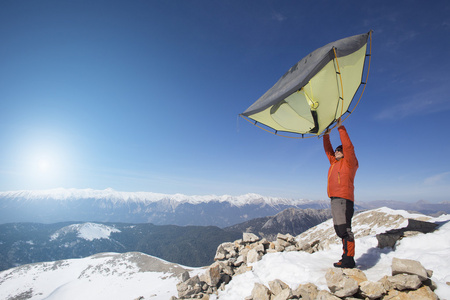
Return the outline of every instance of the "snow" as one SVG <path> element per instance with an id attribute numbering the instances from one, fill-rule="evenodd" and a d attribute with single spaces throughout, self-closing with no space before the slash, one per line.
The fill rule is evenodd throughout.
<path id="1" fill-rule="evenodd" d="M 122 254 L 109 253 L 82 259 L 74 259 L 51 263 L 29 265 L 21 274 L 17 274 L 17 269 L 8 270 L 1 273 L 0 282 L 2 298 L 10 296 L 18 289 L 31 292 L 34 296 L 29 299 L 44 299 L 48 300 L 65 299 L 133 299 L 143 296 L 157 295 L 151 299 L 169 299 L 172 295 L 176 295 L 176 286 L 178 279 L 170 274 L 162 272 L 141 272 L 136 264 L 127 259 L 127 254 Z"/>
<path id="2" fill-rule="evenodd" d="M 176 285 L 179 281 L 177 277 L 170 273 L 158 272 L 142 272 L 134 262 L 123 255 L 110 253 L 82 259 L 75 259 L 52 263 L 34 264 L 0 272 L 0 288 L 2 295 L 15 295 L 32 291 L 34 300 L 41 299 L 134 299 L 143 295 L 143 299 L 164 300 L 177 295 Z M 450 267 L 450 215 L 443 215 L 436 218 L 383 208 L 379 210 L 394 218 L 398 215 L 408 218 L 425 218 L 441 225 L 435 232 L 408 237 L 400 240 L 394 250 L 390 248 L 378 249 L 375 233 L 356 239 L 356 261 L 358 268 L 362 270 L 370 281 L 377 281 L 386 275 L 391 276 L 391 266 L 393 257 L 420 261 L 425 268 L 433 271 L 432 279 L 437 285 L 436 293 L 440 299 L 450 299 Z M 287 252 L 267 254 L 259 261 L 251 265 L 254 269 L 243 274 L 235 276 L 218 297 L 214 295 L 210 299 L 227 300 L 243 299 L 250 295 L 255 283 L 261 283 L 268 286 L 269 281 L 280 279 L 294 289 L 300 284 L 312 282 L 321 289 L 328 290 L 324 275 L 334 262 L 340 259 L 342 245 L 330 244 L 328 249 L 309 254 L 305 252 Z M 188 268 L 192 276 L 206 271 L 201 268 Z M 373 229 L 378 233 L 391 229 L 381 225 Z M 332 225 L 328 220 L 315 228 L 323 229 Z"/>
<path id="3" fill-rule="evenodd" d="M 95 239 L 109 239 L 109 237 L 112 232 L 120 232 L 120 230 L 106 225 L 87 222 L 88 223 L 70 225 L 62 228 L 53 234 L 50 239 L 53 240 L 57 239 L 63 235 L 72 232 L 76 232 L 78 237 L 86 240 L 91 241 Z"/>
<path id="4" fill-rule="evenodd" d="M 438 218 L 430 218 L 430 222 L 444 223 L 438 230 L 429 234 L 422 234 L 402 239 L 397 244 L 395 251 L 390 248 L 381 249 L 377 247 L 378 242 L 375 235 L 367 236 L 356 240 L 356 254 L 355 258 L 358 268 L 362 270 L 370 281 L 377 281 L 386 275 L 391 276 L 392 258 L 411 259 L 421 262 L 426 269 L 433 270 L 432 280 L 437 284 L 438 288 L 435 292 L 442 299 L 450 299 L 450 286 L 446 284 L 450 279 L 450 215 L 443 215 Z M 331 244 L 329 249 L 309 254 L 305 252 L 287 252 L 267 254 L 259 261 L 253 264 L 253 271 L 233 277 L 232 281 L 227 285 L 225 291 L 219 292 L 219 300 L 226 300 L 242 299 L 250 295 L 255 283 L 261 283 L 268 286 L 269 281 L 280 279 L 294 289 L 300 285 L 311 282 L 321 289 L 328 289 L 326 284 L 325 273 L 331 267 L 333 263 L 339 260 L 342 252 L 341 245 Z M 419 214 L 411 214 L 405 211 L 400 211 L 384 208 L 380 210 L 389 214 L 399 214 L 406 218 L 417 217 L 425 217 Z M 391 228 L 378 228 L 377 231 L 383 232 Z M 318 226 L 326 227 L 328 221 Z"/>
<path id="5" fill-rule="evenodd" d="M 34 190 L 12 191 L 0 192 L 0 198 L 10 198 L 21 199 L 29 201 L 53 199 L 52 200 L 68 201 L 80 199 L 96 199 L 94 200 L 108 199 L 114 202 L 136 202 L 149 203 L 164 200 L 173 201 L 176 203 L 188 203 L 195 204 L 213 202 L 227 202 L 238 207 L 250 204 L 265 204 L 273 206 L 282 204 L 287 205 L 300 205 L 312 202 L 311 200 L 297 199 L 291 199 L 272 197 L 268 197 L 252 193 L 237 196 L 225 195 L 220 196 L 214 195 L 194 195 L 190 196 L 181 194 L 165 194 L 149 192 L 130 192 L 116 191 L 110 188 L 104 190 L 84 189 L 73 189 L 58 188 L 46 190 Z"/>

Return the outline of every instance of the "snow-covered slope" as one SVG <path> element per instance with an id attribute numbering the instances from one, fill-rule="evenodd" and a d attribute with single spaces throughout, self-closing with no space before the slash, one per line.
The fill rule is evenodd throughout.
<path id="1" fill-rule="evenodd" d="M 154 257 L 139 253 L 127 253 L 123 254 L 109 253 L 104 253 L 81 259 L 75 259 L 27 265 L 8 270 L 0 273 L 0 289 L 1 299 L 45 299 L 49 300 L 70 299 L 95 299 L 99 300 L 122 299 L 135 299 L 143 295 L 147 299 L 167 299 L 176 294 L 177 277 L 186 270 L 199 273 L 200 269 L 194 270 L 166 262 Z"/>
<path id="2" fill-rule="evenodd" d="M 70 225 L 62 228 L 53 234 L 50 238 L 50 240 L 55 240 L 62 236 L 63 236 L 69 233 L 76 233 L 78 237 L 86 240 L 91 241 L 95 239 L 108 239 L 112 232 L 120 232 L 120 230 L 107 225 L 92 223 L 88 222 L 88 223 Z"/>
<path id="3" fill-rule="evenodd" d="M 96 255 L 85 259 L 67 260 L 51 263 L 42 263 L 23 266 L 5 271 L 0 273 L 0 290 L 3 298 L 41 299 L 134 299 L 142 296 L 144 300 L 168 299 L 173 295 L 177 296 L 176 285 L 178 281 L 176 275 L 187 270 L 193 275 L 205 272 L 199 268 L 192 269 L 168 263 L 140 253 L 114 254 L 110 253 Z M 411 214 L 407 212 L 383 208 L 365 212 L 355 216 L 354 229 L 356 236 L 356 262 L 370 280 L 376 281 L 385 275 L 390 275 L 393 257 L 420 261 L 424 267 L 434 271 L 432 278 L 439 288 L 434 292 L 442 299 L 450 299 L 450 221 L 450 215 L 443 215 L 437 219 L 418 214 Z M 253 264 L 253 270 L 233 277 L 232 281 L 227 285 L 224 291 L 220 291 L 218 299 L 223 300 L 243 299 L 250 294 L 255 282 L 266 284 L 275 279 L 281 279 L 294 289 L 300 284 L 311 282 L 315 284 L 321 289 L 327 289 L 325 275 L 328 268 L 340 258 L 342 246 L 335 239 L 331 221 L 327 221 L 307 231 L 296 239 L 322 237 L 322 249 L 312 254 L 304 252 L 287 252 L 268 254 L 261 260 Z M 434 232 L 405 238 L 398 242 L 395 250 L 388 248 L 378 249 L 375 234 L 406 226 L 408 217 L 437 223 L 441 226 Z"/>

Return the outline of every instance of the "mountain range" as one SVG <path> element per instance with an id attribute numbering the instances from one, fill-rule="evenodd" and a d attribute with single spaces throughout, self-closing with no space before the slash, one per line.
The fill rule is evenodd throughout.
<path id="1" fill-rule="evenodd" d="M 234 232 L 249 232 L 257 235 L 270 241 L 274 241 L 279 233 L 284 234 L 290 234 L 294 236 L 298 235 L 312 227 L 313 227 L 331 218 L 331 209 L 307 209 L 289 208 L 273 216 L 258 218 L 224 228 L 224 230 Z"/>
<path id="2" fill-rule="evenodd" d="M 67 222 L 52 224 L 30 223 L 9 223 L 0 225 L 0 271 L 25 264 L 48 261 L 54 261 L 72 258 L 81 258 L 104 252 L 124 253 L 137 251 L 179 264 L 196 267 L 207 265 L 212 263 L 217 246 L 224 242 L 232 241 L 241 237 L 242 233 L 224 230 L 214 226 L 192 226 L 154 225 L 150 223 L 135 224 L 117 223 L 82 223 Z"/>
<path id="3" fill-rule="evenodd" d="M 188 272 L 191 277 L 205 273 L 206 268 L 190 268 L 171 263 L 142 253 L 130 252 L 122 254 L 112 253 L 97 254 L 86 258 L 55 261 L 25 265 L 0 272 L 0 284 L 3 299 L 68 299 L 122 299 L 165 300 L 177 295 L 177 285 L 180 281 L 180 275 Z M 438 289 L 434 290 L 440 299 L 450 299 L 449 277 L 450 263 L 448 257 L 450 226 L 448 214 L 437 218 L 384 208 L 360 213 L 355 217 L 353 230 L 356 238 L 357 254 L 356 260 L 359 268 L 364 271 L 368 280 L 375 282 L 384 276 L 391 276 L 391 262 L 396 257 L 420 261 L 426 269 L 433 271 L 431 279 Z M 243 299 L 250 295 L 255 283 L 261 283 L 265 285 L 274 280 L 281 280 L 293 289 L 301 284 L 312 283 L 320 289 L 327 289 L 325 274 L 332 264 L 340 255 L 342 246 L 335 236 L 332 221 L 328 220 L 310 229 L 295 238 L 299 243 L 310 242 L 320 239 L 318 250 L 312 254 L 302 251 L 280 252 L 267 254 L 259 261 L 255 262 L 247 272 L 233 277 L 231 281 L 215 295 L 210 295 L 212 300 Z M 416 219 L 435 223 L 439 225 L 438 229 L 432 233 L 405 236 L 394 249 L 378 249 L 376 235 L 393 229 L 405 227 L 408 223 L 408 219 Z M 94 235 L 76 226 L 58 230 L 51 236 L 56 239 L 73 231 L 88 239 L 94 239 Z M 97 237 L 114 234 L 112 229 L 103 228 L 97 232 Z"/>
<path id="4" fill-rule="evenodd" d="M 192 226 L 156 225 L 149 223 L 132 224 L 120 223 L 65 222 L 52 224 L 30 223 L 16 223 L 0 224 L 0 271 L 24 264 L 73 258 L 81 258 L 103 252 L 114 252 L 121 253 L 138 251 L 178 264 L 194 267 L 204 266 L 212 263 L 217 246 L 224 242 L 229 242 L 240 238 L 243 232 L 253 232 L 269 240 L 275 240 L 277 233 L 296 235 L 330 218 L 331 214 L 329 209 L 322 210 L 289 208 L 273 216 L 256 219 L 222 229 L 215 226 Z"/>
<path id="5" fill-rule="evenodd" d="M 157 225 L 178 225 L 183 226 L 190 225 L 226 227 L 256 218 L 274 215 L 289 207 L 304 208 L 325 208 L 329 205 L 327 201 L 319 201 L 301 200 L 267 197 L 255 194 L 248 194 L 240 196 L 231 196 L 227 195 L 219 196 L 212 195 L 206 196 L 187 196 L 179 194 L 171 195 L 142 192 L 131 193 L 127 192 L 118 192 L 111 189 L 101 190 L 54 189 L 43 191 L 26 191 L 0 192 L 0 223 L 22 222 L 53 223 L 70 221 L 97 222 L 150 223 Z"/>
<path id="6" fill-rule="evenodd" d="M 152 223 L 156 225 L 174 225 L 185 226 L 189 225 L 226 227 L 263 217 L 272 216 L 288 208 L 308 209 L 306 208 L 323 209 L 329 208 L 329 200 L 321 200 L 317 201 L 302 199 L 292 199 L 262 196 L 257 194 L 249 194 L 237 196 L 224 195 L 220 196 L 213 195 L 195 196 L 161 194 L 148 192 L 121 192 L 110 189 L 103 190 L 83 189 L 61 189 L 33 191 L 20 191 L 0 192 L 0 224 L 18 222 L 53 223 L 72 221 L 91 222 Z M 371 209 L 384 206 L 429 214 L 450 213 L 450 202 L 430 203 L 423 201 L 412 203 L 389 201 L 361 202 L 356 201 L 356 210 Z"/>

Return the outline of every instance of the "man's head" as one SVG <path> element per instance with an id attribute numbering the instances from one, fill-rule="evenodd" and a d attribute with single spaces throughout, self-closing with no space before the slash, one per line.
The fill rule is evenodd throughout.
<path id="1" fill-rule="evenodd" d="M 338 160 L 342 159 L 344 156 L 342 148 L 342 145 L 338 145 L 340 146 L 336 147 L 335 151 L 334 155 L 335 153 L 335 158 Z"/>

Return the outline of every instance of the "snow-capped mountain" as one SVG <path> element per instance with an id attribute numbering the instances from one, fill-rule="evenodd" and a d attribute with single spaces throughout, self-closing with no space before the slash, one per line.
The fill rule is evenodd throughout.
<path id="1" fill-rule="evenodd" d="M 180 280 L 175 276 L 187 270 L 192 276 L 206 272 L 204 268 L 188 268 L 172 264 L 138 253 L 115 254 L 107 253 L 93 256 L 88 258 L 27 265 L 0 272 L 0 290 L 4 299 L 122 299 L 165 300 L 177 295 L 176 285 Z M 361 213 L 354 217 L 354 230 L 356 238 L 356 262 L 371 281 L 376 281 L 385 275 L 391 275 L 391 266 L 393 258 L 409 259 L 419 261 L 427 270 L 433 270 L 432 279 L 438 288 L 434 292 L 442 299 L 450 299 L 450 215 L 445 215 L 435 218 L 419 214 L 412 214 L 405 211 L 382 208 Z M 236 276 L 216 295 L 212 295 L 210 299 L 228 300 L 243 299 L 250 295 L 255 283 L 260 283 L 267 286 L 269 281 L 280 279 L 294 289 L 301 284 L 312 283 L 321 289 L 327 289 L 325 274 L 332 264 L 340 258 L 342 245 L 335 237 L 332 221 L 328 220 L 295 238 L 299 240 L 321 238 L 320 250 L 311 254 L 303 251 L 281 252 L 267 254 L 260 260 L 251 264 L 251 270 Z M 399 241 L 395 248 L 378 249 L 376 234 L 407 226 L 409 218 L 428 221 L 440 225 L 435 232 L 406 237 Z"/>
<path id="2" fill-rule="evenodd" d="M 116 191 L 110 188 L 104 190 L 84 189 L 71 189 L 57 188 L 59 189 L 41 190 L 32 190 L 16 191 L 0 192 L 0 197 L 21 200 L 32 200 L 39 201 L 52 199 L 55 200 L 74 200 L 87 199 L 100 200 L 107 199 L 113 203 L 122 202 L 134 202 L 145 203 L 158 202 L 162 200 L 166 200 L 177 204 L 181 204 L 185 203 L 194 204 L 214 202 L 227 202 L 234 206 L 243 206 L 253 204 L 263 204 L 272 206 L 279 205 L 301 205 L 308 204 L 312 201 L 300 199 L 289 199 L 273 197 L 267 197 L 252 193 L 238 196 L 224 195 L 220 196 L 214 195 L 197 195 L 191 196 L 180 194 L 166 194 L 147 192 L 126 192 Z"/>
<path id="3" fill-rule="evenodd" d="M 64 227 L 57 231 L 50 237 L 50 241 L 56 240 L 61 237 L 71 233 L 76 233 L 77 237 L 90 241 L 97 239 L 109 239 L 111 232 L 121 232 L 119 229 L 109 226 L 103 224 L 99 224 L 93 223 L 88 222 L 88 223 L 79 224 L 75 224 Z"/>
<path id="4" fill-rule="evenodd" d="M 256 218 L 273 215 L 289 207 L 304 208 L 328 208 L 328 201 L 316 201 L 267 197 L 255 194 L 249 194 L 238 196 L 223 195 L 189 196 L 178 194 L 171 195 L 146 192 L 120 192 L 109 189 L 104 190 L 80 189 L 61 189 L 52 190 L 0 192 L 0 223 L 25 222 L 52 223 L 70 221 L 101 222 L 116 222 L 139 223 L 148 222 L 160 225 L 168 224 L 179 225 L 212 225 L 223 227 L 232 225 Z"/>

